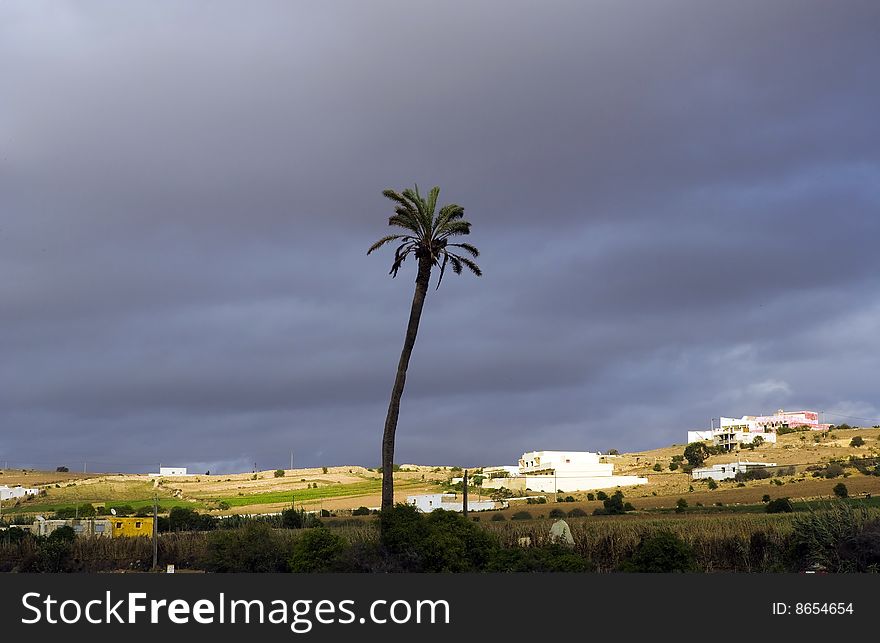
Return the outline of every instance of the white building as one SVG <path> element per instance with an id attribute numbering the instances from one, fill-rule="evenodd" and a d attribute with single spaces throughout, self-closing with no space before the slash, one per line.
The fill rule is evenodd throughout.
<path id="1" fill-rule="evenodd" d="M 154 473 L 148 474 L 153 477 L 160 476 L 175 477 L 188 476 L 187 469 L 182 467 L 160 467 L 159 473 Z"/>
<path id="2" fill-rule="evenodd" d="M 454 493 L 441 493 L 439 494 L 427 494 L 407 497 L 407 504 L 414 506 L 421 511 L 426 513 L 439 509 L 450 511 L 463 512 L 463 500 Z M 481 511 L 499 508 L 503 508 L 503 503 L 499 503 L 491 500 L 481 501 L 468 498 L 468 511 Z"/>
<path id="3" fill-rule="evenodd" d="M 745 473 L 750 470 L 761 468 L 775 467 L 777 463 L 767 463 L 757 462 L 739 461 L 732 463 L 716 464 L 710 467 L 698 468 L 693 469 L 692 474 L 692 479 L 706 479 L 711 478 L 715 480 L 733 479 L 740 472 Z"/>
<path id="4" fill-rule="evenodd" d="M 26 488 L 19 486 L 11 487 L 5 486 L 0 486 L 0 500 L 5 501 L 14 500 L 26 497 L 27 496 L 35 496 L 39 494 L 39 489 L 33 488 Z"/>
<path id="5" fill-rule="evenodd" d="M 770 431 L 754 431 L 738 429 L 732 427 L 707 430 L 688 431 L 687 438 L 688 444 L 693 442 L 704 441 L 720 447 L 727 452 L 733 450 L 739 445 L 750 444 L 760 437 L 762 442 L 775 444 L 777 440 L 777 433 Z"/>
<path id="6" fill-rule="evenodd" d="M 719 417 L 719 428 L 710 430 L 688 431 L 688 443 L 703 441 L 710 442 L 727 450 L 734 450 L 738 444 L 751 444 L 759 435 L 765 443 L 776 443 L 778 429 L 803 427 L 813 430 L 822 431 L 830 429 L 830 424 L 819 423 L 819 413 L 814 411 L 787 411 L 780 409 L 773 414 L 755 416 L 745 415 L 740 418 Z"/>
<path id="7" fill-rule="evenodd" d="M 647 478 L 632 476 L 613 476 L 613 464 L 600 461 L 599 453 L 587 452 L 536 451 L 524 453 L 520 459 L 515 473 L 508 472 L 508 477 L 490 477 L 484 480 L 482 486 L 488 489 L 506 488 L 521 491 L 525 490 L 556 493 L 562 491 L 578 491 L 638 485 L 647 483 Z"/>

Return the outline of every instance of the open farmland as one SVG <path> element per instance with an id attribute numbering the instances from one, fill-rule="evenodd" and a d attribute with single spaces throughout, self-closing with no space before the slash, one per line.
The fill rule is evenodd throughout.
<path id="1" fill-rule="evenodd" d="M 343 511 L 363 506 L 376 507 L 380 505 L 381 477 L 378 472 L 357 465 L 286 470 L 278 477 L 275 471 L 154 478 L 140 474 L 87 474 L 26 471 L 2 471 L 0 484 L 37 486 L 42 495 L 4 508 L 11 513 L 47 512 L 86 503 L 109 506 L 129 503 L 135 508 L 150 504 L 156 495 L 162 508 L 180 505 L 220 514 L 241 513 L 275 513 L 295 502 L 297 507 Z M 684 498 L 690 507 L 723 505 L 734 512 L 737 506 L 758 504 L 766 494 L 773 498 L 784 496 L 798 502 L 832 497 L 834 485 L 844 481 L 851 496 L 880 496 L 880 476 L 866 476 L 849 466 L 843 475 L 832 479 L 815 477 L 810 469 L 835 461 L 848 462 L 849 458 L 880 457 L 880 429 L 832 430 L 829 435 L 813 432 L 799 432 L 779 436 L 777 445 L 765 444 L 755 449 L 708 457 L 706 465 L 744 460 L 771 462 L 794 469 L 794 474 L 744 482 L 720 481 L 713 491 L 706 480 L 694 481 L 689 474 L 668 470 L 673 456 L 682 454 L 684 445 L 674 445 L 660 449 L 608 457 L 618 474 L 646 476 L 649 484 L 622 489 L 627 500 L 639 511 L 671 510 L 679 498 Z M 407 465 L 395 474 L 395 500 L 402 503 L 408 495 L 443 492 L 445 483 L 460 473 L 448 467 Z M 568 510 L 579 508 L 588 513 L 603 506 L 600 501 L 587 499 L 587 492 L 562 491 L 561 496 L 571 495 L 575 501 L 559 505 Z M 527 506 L 537 516 L 550 510 L 554 498 L 548 493 L 549 505 Z M 503 516 L 524 508 L 524 501 L 513 500 Z M 855 435 L 865 440 L 862 447 L 849 446 Z M 476 500 L 480 491 L 474 488 L 471 493 Z M 653 470 L 658 463 L 662 471 Z"/>

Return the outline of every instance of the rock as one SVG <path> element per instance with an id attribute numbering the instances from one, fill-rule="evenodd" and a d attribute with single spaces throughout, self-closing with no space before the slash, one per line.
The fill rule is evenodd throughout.
<path id="1" fill-rule="evenodd" d="M 550 530 L 550 542 L 563 545 L 570 546 L 574 546 L 574 540 L 569 527 L 565 520 L 560 519 L 553 523 Z"/>

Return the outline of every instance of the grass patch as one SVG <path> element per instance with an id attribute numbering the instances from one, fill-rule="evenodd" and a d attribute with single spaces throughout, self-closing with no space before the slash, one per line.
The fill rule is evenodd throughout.
<path id="1" fill-rule="evenodd" d="M 217 497 L 216 501 L 226 501 L 230 507 L 279 503 L 290 503 L 295 499 L 297 504 L 311 501 L 335 497 L 368 495 L 381 492 L 382 479 L 372 479 L 362 482 L 347 484 L 338 484 L 301 489 L 268 492 L 231 496 Z M 425 482 L 417 481 L 407 482 L 395 481 L 395 489 L 424 486 Z"/>

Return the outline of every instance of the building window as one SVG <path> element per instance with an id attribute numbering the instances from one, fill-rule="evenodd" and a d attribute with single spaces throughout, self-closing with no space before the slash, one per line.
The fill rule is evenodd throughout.
<path id="1" fill-rule="evenodd" d="M 140 529 L 142 525 L 142 522 L 140 521 L 136 521 L 135 526 L 136 529 Z"/>
<path id="2" fill-rule="evenodd" d="M 122 522 L 116 522 L 116 525 L 115 525 L 117 529 L 121 529 L 122 527 Z"/>

